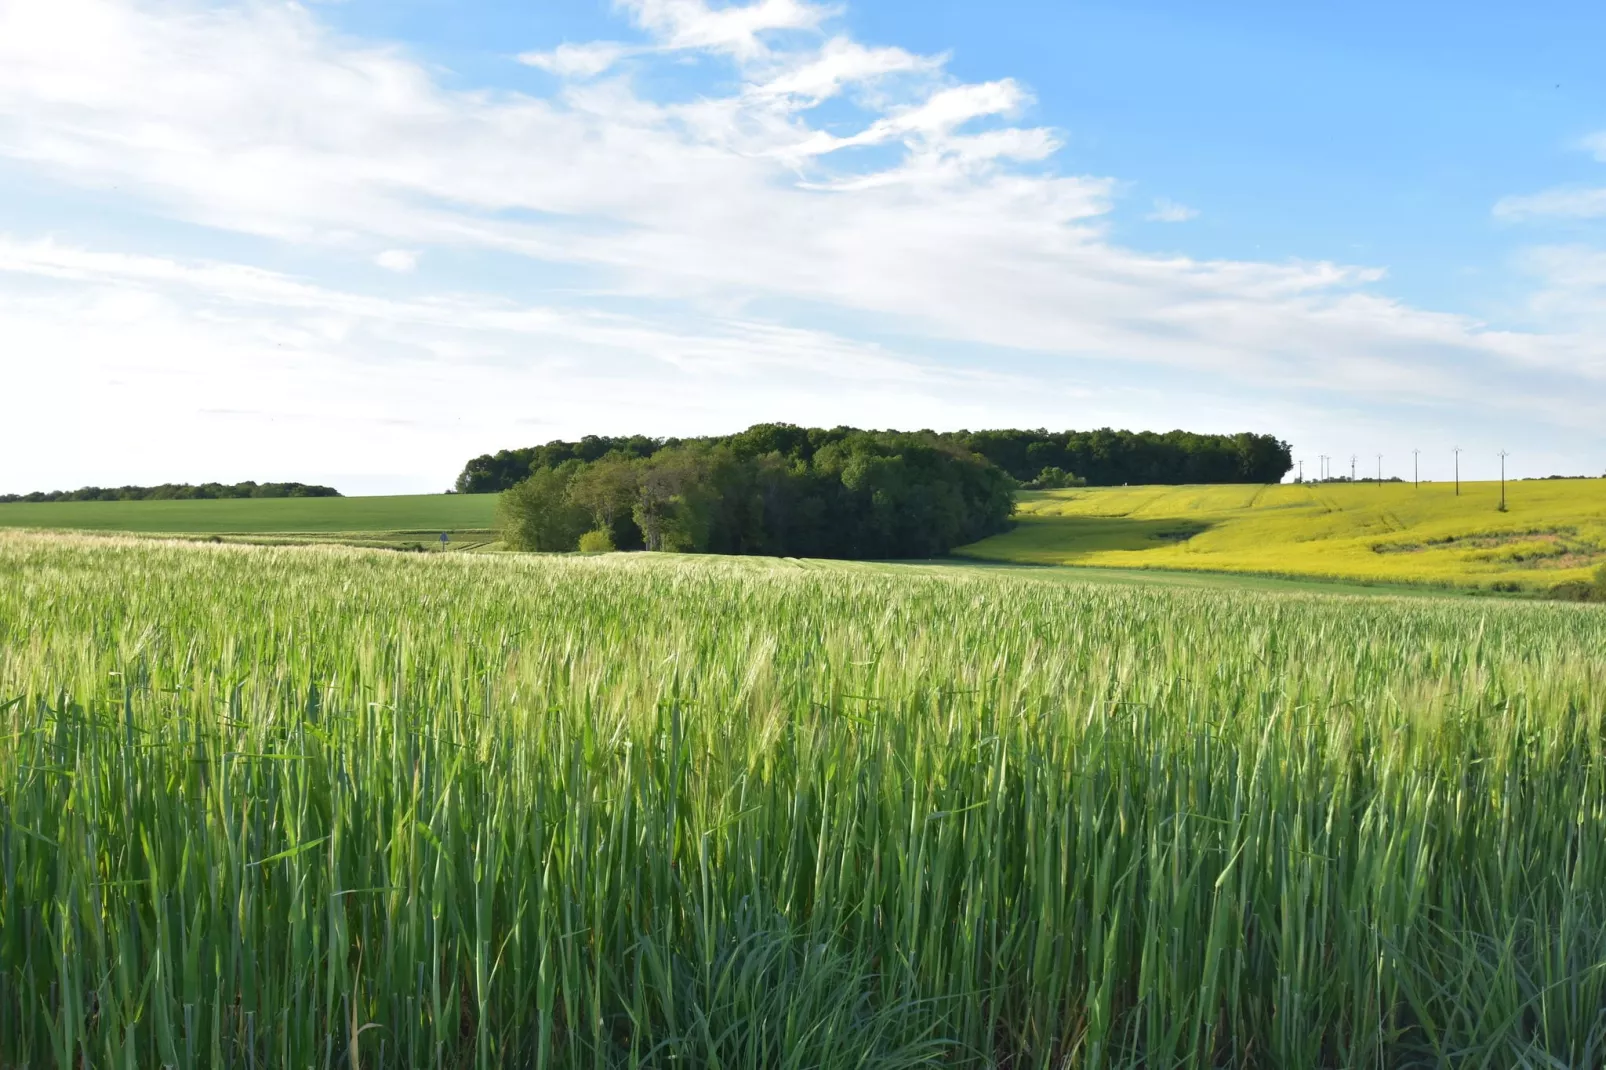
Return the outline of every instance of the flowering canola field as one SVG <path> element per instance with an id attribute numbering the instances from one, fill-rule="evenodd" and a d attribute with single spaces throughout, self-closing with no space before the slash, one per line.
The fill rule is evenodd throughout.
<path id="1" fill-rule="evenodd" d="M 1514 482 L 1506 484 L 1507 511 L 1499 512 L 1500 484 L 1463 482 L 1459 497 L 1451 484 L 1311 484 L 1117 487 L 1022 493 L 1015 529 L 961 549 L 961 556 L 1014 563 L 1229 571 L 1396 583 L 1421 583 L 1517 590 L 1544 590 L 1563 582 L 1587 580 L 1606 559 L 1606 480 L 1581 479 Z"/>

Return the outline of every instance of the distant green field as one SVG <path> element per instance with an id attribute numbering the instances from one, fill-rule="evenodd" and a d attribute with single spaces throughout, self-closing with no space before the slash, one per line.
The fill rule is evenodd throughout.
<path id="1" fill-rule="evenodd" d="M 961 556 L 1004 563 L 1251 573 L 1387 584 L 1415 584 L 1541 591 L 1561 583 L 1587 580 L 1606 559 L 1606 479 L 1515 482 L 1507 485 L 1507 511 L 1500 512 L 1498 483 L 1463 483 L 1459 497 L 1450 484 L 1362 484 L 1109 487 L 1022 493 L 1014 529 L 959 550 Z"/>
<path id="2" fill-rule="evenodd" d="M 351 541 L 385 543 L 423 540 L 444 532 L 473 536 L 461 542 L 486 541 L 495 522 L 496 495 L 418 495 L 365 497 L 102 502 L 13 503 L 0 505 L 0 528 L 27 528 L 234 536 L 281 536 L 297 541 Z"/>

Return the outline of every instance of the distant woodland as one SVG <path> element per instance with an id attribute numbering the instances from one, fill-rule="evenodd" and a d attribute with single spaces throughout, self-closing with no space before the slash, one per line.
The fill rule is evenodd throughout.
<path id="1" fill-rule="evenodd" d="M 871 559 L 929 557 L 1005 529 L 1013 508 L 1015 481 L 982 457 L 932 435 L 855 431 L 839 435 L 783 425 L 763 425 L 720 439 L 661 444 L 650 450 L 612 449 L 589 461 L 576 456 L 538 467 L 503 493 L 501 505 L 503 539 L 516 548 L 542 551 L 636 549 L 707 553 Z"/>
<path id="2" fill-rule="evenodd" d="M 1290 446 L 1272 436 L 1259 434 L 1209 435 L 1176 430 L 1162 433 L 1101 429 L 1091 431 L 999 430 L 918 433 L 926 439 L 945 442 L 979 454 L 1020 483 L 1033 482 L 1051 467 L 1086 485 L 1221 483 L 1275 483 L 1293 468 Z M 806 459 L 822 447 L 864 433 L 847 427 L 820 429 L 766 423 L 736 435 L 687 440 L 641 436 L 587 436 L 576 442 L 563 441 L 483 455 L 468 462 L 455 483 L 460 493 L 503 492 L 538 470 L 554 468 L 573 459 L 590 463 L 610 453 L 644 459 L 662 449 L 694 443 L 749 449 L 756 440 L 784 444 L 783 455 Z"/>
<path id="3" fill-rule="evenodd" d="M 808 428 L 765 423 L 734 435 L 684 440 L 594 436 L 483 456 L 470 461 L 456 483 L 459 493 L 500 492 L 503 536 L 512 547 L 542 551 L 634 549 L 865 559 L 933 557 L 1007 528 L 1017 488 L 1123 483 L 1275 482 L 1290 469 L 1288 445 L 1263 435 L 1204 436 L 1185 433 L 998 431 L 943 433 Z"/>
<path id="4" fill-rule="evenodd" d="M 0 495 L 0 503 L 30 502 L 173 500 L 330 497 L 342 496 L 335 488 L 291 482 L 258 484 L 252 480 L 231 485 L 215 483 L 192 484 L 164 484 L 156 486 L 125 486 L 113 488 L 86 487 L 76 490 Z"/>

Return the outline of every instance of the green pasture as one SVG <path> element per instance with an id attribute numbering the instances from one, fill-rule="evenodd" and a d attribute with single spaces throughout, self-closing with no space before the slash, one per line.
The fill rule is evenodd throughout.
<path id="1" fill-rule="evenodd" d="M 433 543 L 442 532 L 463 537 L 453 543 L 482 544 L 493 538 L 497 495 L 405 495 L 364 497 L 25 503 L 0 504 L 0 528 L 56 529 L 176 535 L 224 536 L 274 541 L 334 541 L 379 544 Z"/>
<path id="2" fill-rule="evenodd" d="M 1552 603 L 1080 582 L 1054 570 L 870 565 L 658 555 L 408 555 L 335 547 L 209 545 L 108 536 L 0 533 L 0 1067 L 628 1068 L 1081 1070 L 1085 1068 L 1602 1067 L 1606 1045 L 1606 609 Z"/>

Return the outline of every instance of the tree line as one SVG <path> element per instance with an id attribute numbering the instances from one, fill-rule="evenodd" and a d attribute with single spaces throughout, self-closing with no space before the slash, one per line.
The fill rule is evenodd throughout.
<path id="1" fill-rule="evenodd" d="M 985 457 L 1023 483 L 1054 476 L 1046 469 L 1058 469 L 1058 476 L 1094 486 L 1217 483 L 1276 483 L 1294 468 L 1290 445 L 1272 436 L 1252 433 L 1201 434 L 1179 430 L 1164 432 L 1136 432 L 1103 428 L 1091 431 L 1002 430 L 962 431 L 950 435 L 956 442 Z"/>
<path id="2" fill-rule="evenodd" d="M 946 443 L 983 457 L 1018 482 L 1043 487 L 1091 485 L 1279 482 L 1293 467 L 1290 444 L 1269 435 L 1246 433 L 1222 435 L 1185 432 L 1135 432 L 1103 428 L 1091 431 L 996 430 L 918 433 L 926 440 Z M 864 433 L 848 427 L 821 429 L 767 423 L 736 435 L 686 440 L 643 436 L 587 436 L 576 442 L 563 441 L 483 455 L 468 462 L 454 485 L 459 493 L 503 492 L 538 471 L 554 469 L 573 460 L 590 464 L 609 454 L 643 460 L 664 449 L 727 444 L 738 451 L 745 450 L 755 434 L 784 437 L 787 455 L 808 461 L 816 451 Z"/>
<path id="3" fill-rule="evenodd" d="M 198 485 L 169 483 L 155 486 L 125 486 L 113 488 L 85 487 L 74 490 L 0 495 L 0 503 L 31 502 L 175 500 L 270 498 L 339 497 L 340 493 L 332 487 L 289 482 L 259 484 L 252 480 L 230 485 L 211 482 Z"/>
<path id="4" fill-rule="evenodd" d="M 594 439 L 537 447 L 539 461 L 502 493 L 500 516 L 504 539 L 514 548 L 545 551 L 630 549 L 862 559 L 929 557 L 1006 529 L 1013 509 L 1014 481 L 998 467 L 945 437 L 932 434 L 813 429 L 769 423 L 732 436 L 667 443 L 648 439 Z"/>

